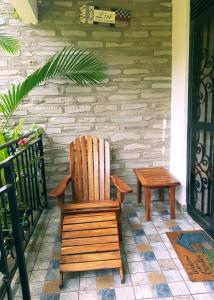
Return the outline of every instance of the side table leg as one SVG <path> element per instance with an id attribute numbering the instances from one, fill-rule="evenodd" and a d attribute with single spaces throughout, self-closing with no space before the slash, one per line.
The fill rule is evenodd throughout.
<path id="1" fill-rule="evenodd" d="M 150 221 L 150 206 L 151 192 L 150 188 L 144 188 L 145 196 L 145 215 L 146 221 Z"/>
<path id="2" fill-rule="evenodd" d="M 162 203 L 164 200 L 164 193 L 163 189 L 160 188 L 159 191 L 159 199 Z"/>
<path id="3" fill-rule="evenodd" d="M 175 186 L 170 186 L 170 217 L 171 219 L 175 219 Z"/>
<path id="4" fill-rule="evenodd" d="M 139 180 L 137 180 L 137 191 L 138 203 L 141 203 L 141 200 L 142 188 L 141 184 Z"/>

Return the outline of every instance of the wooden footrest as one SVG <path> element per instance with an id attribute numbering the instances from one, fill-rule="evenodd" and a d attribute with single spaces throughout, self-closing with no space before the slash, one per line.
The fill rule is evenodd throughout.
<path id="1" fill-rule="evenodd" d="M 60 273 L 69 272 L 93 270 L 112 268 L 116 268 L 120 269 L 121 281 L 123 281 L 122 266 L 119 242 L 117 221 L 115 212 L 109 212 L 105 213 L 100 213 L 76 215 L 68 215 L 64 216 L 62 226 L 62 239 L 61 250 Z"/>

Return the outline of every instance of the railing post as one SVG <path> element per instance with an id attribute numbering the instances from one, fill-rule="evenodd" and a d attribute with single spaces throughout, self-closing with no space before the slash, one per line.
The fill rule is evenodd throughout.
<path id="1" fill-rule="evenodd" d="M 17 207 L 15 191 L 14 181 L 12 169 L 11 165 L 11 161 L 4 168 L 6 184 L 12 185 L 13 187 L 8 192 L 8 199 L 11 215 L 12 227 L 15 245 L 17 261 L 17 265 L 19 270 L 20 280 L 22 290 L 23 300 L 31 300 L 27 271 L 22 240 L 20 228 L 19 223 L 19 217 Z"/>
<path id="2" fill-rule="evenodd" d="M 2 230 L 2 225 L 0 221 L 0 255 L 1 267 L 3 275 L 3 279 L 2 280 L 6 289 L 8 299 L 10 300 L 14 299 L 12 298 L 11 283 L 11 278 L 8 267 L 7 260 L 7 256 L 4 245 L 4 240 Z M 0 297 L 1 299 L 1 294 Z"/>
<path id="3" fill-rule="evenodd" d="M 42 135 L 40 135 L 40 139 L 38 143 L 38 145 L 40 153 L 42 165 L 41 167 L 42 177 L 43 191 L 44 195 L 43 195 L 45 199 L 45 208 L 49 207 L 48 206 L 47 196 L 46 179 L 45 166 L 44 157 L 43 140 Z"/>

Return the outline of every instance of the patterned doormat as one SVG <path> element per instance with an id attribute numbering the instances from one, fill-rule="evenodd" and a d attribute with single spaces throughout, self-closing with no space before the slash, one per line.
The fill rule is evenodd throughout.
<path id="1" fill-rule="evenodd" d="M 186 231 L 168 232 L 166 233 L 179 258 L 191 281 L 207 281 L 214 280 L 214 242 L 202 229 L 197 231 Z"/>

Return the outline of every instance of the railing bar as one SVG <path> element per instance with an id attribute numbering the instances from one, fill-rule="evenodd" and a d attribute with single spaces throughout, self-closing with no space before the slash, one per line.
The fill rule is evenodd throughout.
<path id="1" fill-rule="evenodd" d="M 47 196 L 46 179 L 45 167 L 44 156 L 43 142 L 42 135 L 40 135 L 40 141 L 39 139 L 38 144 L 41 160 L 42 165 L 41 166 L 42 178 L 43 194 L 45 204 L 44 207 L 47 208 L 48 206 Z"/>
<path id="2" fill-rule="evenodd" d="M 8 191 L 8 198 L 11 215 L 12 227 L 15 245 L 16 250 L 17 260 L 16 261 L 18 266 L 20 278 L 21 286 L 22 290 L 23 300 L 30 300 L 31 298 L 30 293 L 29 284 L 25 259 L 24 254 L 24 249 L 21 241 L 22 241 L 21 233 L 19 223 L 19 219 L 16 201 L 15 189 L 13 188 Z M 12 174 L 12 170 L 11 165 L 10 165 L 5 168 L 5 175 L 6 183 L 9 184 L 13 184 L 14 180 Z"/>
<path id="3" fill-rule="evenodd" d="M 26 199 L 24 198 L 23 187 L 23 178 L 21 177 L 20 168 L 19 157 L 17 156 L 15 157 L 17 168 L 17 169 L 19 184 L 20 192 L 22 201 L 25 202 L 27 201 L 25 201 Z"/>
<path id="4" fill-rule="evenodd" d="M 31 145 L 26 152 L 28 152 L 29 164 L 30 168 L 29 166 L 30 172 L 29 170 L 30 175 L 30 179 L 32 188 L 33 204 L 34 209 L 37 209 L 36 205 L 36 201 L 35 192 L 34 183 L 33 179 L 35 175 L 34 174 L 32 164 L 33 163 L 32 160 L 32 155 L 31 151 L 32 149 L 32 145 Z"/>
<path id="5" fill-rule="evenodd" d="M 11 278 L 7 262 L 7 256 L 4 245 L 4 239 L 2 231 L 2 226 L 0 221 L 0 249 L 1 267 L 4 275 L 2 280 L 4 285 L 6 289 L 7 297 L 8 295 L 8 300 L 12 300 L 13 298 L 12 299 L 11 282 Z"/>
<path id="6" fill-rule="evenodd" d="M 32 195 L 31 185 L 30 176 L 29 169 L 28 160 L 28 156 L 26 151 L 24 152 L 25 158 L 26 168 L 27 178 L 28 186 L 27 184 L 30 198 L 30 207 L 33 208 Z"/>
<path id="7" fill-rule="evenodd" d="M 39 187 L 38 178 L 38 174 L 37 176 L 38 168 L 38 161 L 34 161 L 36 160 L 34 159 L 39 157 L 35 156 L 35 149 L 36 145 L 33 145 L 32 150 L 33 163 L 34 173 L 34 178 L 36 194 L 37 199 L 36 200 L 36 204 L 38 211 L 40 208 L 39 206 L 40 202 Z"/>
<path id="8" fill-rule="evenodd" d="M 25 170 L 24 160 L 23 153 L 21 153 L 21 159 L 22 171 L 22 175 L 24 179 L 24 186 L 25 194 L 26 204 L 29 204 L 29 200 L 28 193 L 27 184 Z"/>

